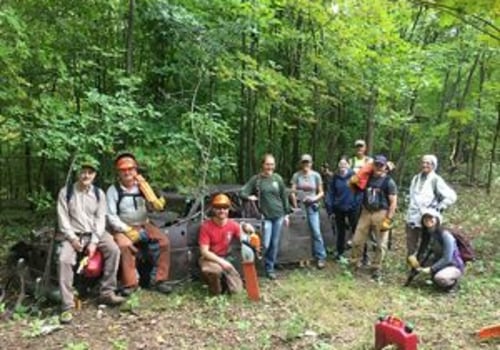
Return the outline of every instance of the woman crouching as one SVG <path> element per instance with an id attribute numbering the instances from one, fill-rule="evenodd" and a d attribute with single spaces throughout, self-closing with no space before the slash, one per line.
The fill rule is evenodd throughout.
<path id="1" fill-rule="evenodd" d="M 448 292 L 456 292 L 458 289 L 458 283 L 464 272 L 465 265 L 460 255 L 456 240 L 451 232 L 441 226 L 441 222 L 442 218 L 440 213 L 434 209 L 428 208 L 423 211 L 422 218 L 423 235 L 430 237 L 432 254 L 432 265 L 429 267 L 418 268 L 420 272 L 430 274 L 435 285 Z"/>

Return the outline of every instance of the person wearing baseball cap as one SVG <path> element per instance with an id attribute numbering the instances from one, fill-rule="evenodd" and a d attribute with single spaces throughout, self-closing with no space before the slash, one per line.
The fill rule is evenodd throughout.
<path id="1" fill-rule="evenodd" d="M 353 239 L 351 262 L 355 268 L 359 268 L 359 262 L 366 242 L 369 236 L 371 228 L 376 240 L 376 251 L 374 259 L 372 263 L 373 272 L 372 277 L 375 281 L 380 281 L 383 260 L 388 248 L 389 232 L 391 228 L 397 205 L 397 187 L 395 181 L 388 175 L 387 158 L 383 155 L 376 155 L 373 160 L 373 172 L 369 179 L 366 187 L 363 193 L 363 197 L 361 213 Z"/>
<path id="2" fill-rule="evenodd" d="M 291 181 L 291 198 L 293 207 L 298 209 L 298 198 L 305 210 L 309 226 L 313 239 L 313 253 L 317 261 L 317 267 L 320 269 L 325 268 L 326 252 L 320 228 L 320 219 L 319 212 L 320 200 L 324 197 L 323 182 L 320 174 L 312 169 L 313 164 L 311 155 L 307 154 L 302 154 L 300 161 L 300 170 L 293 174 Z"/>
<path id="3" fill-rule="evenodd" d="M 120 256 L 120 252 L 111 235 L 105 230 L 106 208 L 106 200 L 104 192 L 93 184 L 100 164 L 93 158 L 84 154 L 76 159 L 77 181 L 69 184 L 61 189 L 58 196 L 57 209 L 58 226 L 65 238 L 61 245 L 59 257 L 59 284 L 62 300 L 62 308 L 60 316 L 60 323 L 70 323 L 73 318 L 73 311 L 75 304 L 73 289 L 74 272 L 73 268 L 79 253 L 85 253 L 90 260 L 98 249 L 104 257 L 103 274 L 100 280 L 100 302 L 111 305 L 117 305 L 122 303 L 126 300 L 115 293 L 117 286 L 117 274 Z"/>

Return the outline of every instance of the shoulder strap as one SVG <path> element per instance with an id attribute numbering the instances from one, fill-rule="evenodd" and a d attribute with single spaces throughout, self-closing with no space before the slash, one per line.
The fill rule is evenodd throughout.
<path id="1" fill-rule="evenodd" d="M 68 205 L 73 195 L 74 189 L 74 185 L 71 183 L 66 186 L 66 202 Z"/>
<path id="2" fill-rule="evenodd" d="M 69 203 L 74 193 L 74 185 L 72 184 L 66 186 L 66 202 Z M 100 188 L 94 185 L 92 185 L 95 197 L 98 203 L 100 200 Z"/>

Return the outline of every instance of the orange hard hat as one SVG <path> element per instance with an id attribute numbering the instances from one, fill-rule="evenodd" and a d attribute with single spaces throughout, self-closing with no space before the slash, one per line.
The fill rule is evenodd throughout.
<path id="1" fill-rule="evenodd" d="M 230 207 L 231 205 L 231 201 L 228 196 L 222 193 L 215 196 L 214 196 L 211 203 L 213 207 Z"/>
<path id="2" fill-rule="evenodd" d="M 137 163 L 136 162 L 133 158 L 129 157 L 123 157 L 116 161 L 116 168 L 119 170 L 123 170 L 137 167 Z"/>

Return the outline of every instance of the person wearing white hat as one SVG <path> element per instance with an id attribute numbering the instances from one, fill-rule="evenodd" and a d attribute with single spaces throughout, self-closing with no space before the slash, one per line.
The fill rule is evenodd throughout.
<path id="1" fill-rule="evenodd" d="M 409 194 L 410 200 L 406 217 L 407 257 L 416 252 L 422 233 L 422 226 L 421 222 L 422 212 L 429 208 L 433 208 L 441 213 L 456 201 L 457 197 L 455 192 L 436 172 L 438 161 L 435 155 L 430 154 L 422 156 L 421 165 L 421 172 L 413 177 L 409 190 Z"/>
<path id="2" fill-rule="evenodd" d="M 416 268 L 421 273 L 430 274 L 435 285 L 448 292 L 455 292 L 458 288 L 458 282 L 463 275 L 465 267 L 465 264 L 462 258 L 455 238 L 452 233 L 445 229 L 441 225 L 442 216 L 439 211 L 433 208 L 427 208 L 422 211 L 421 224 L 423 228 L 423 234 L 428 235 L 431 240 L 432 261 L 430 266 Z"/>

